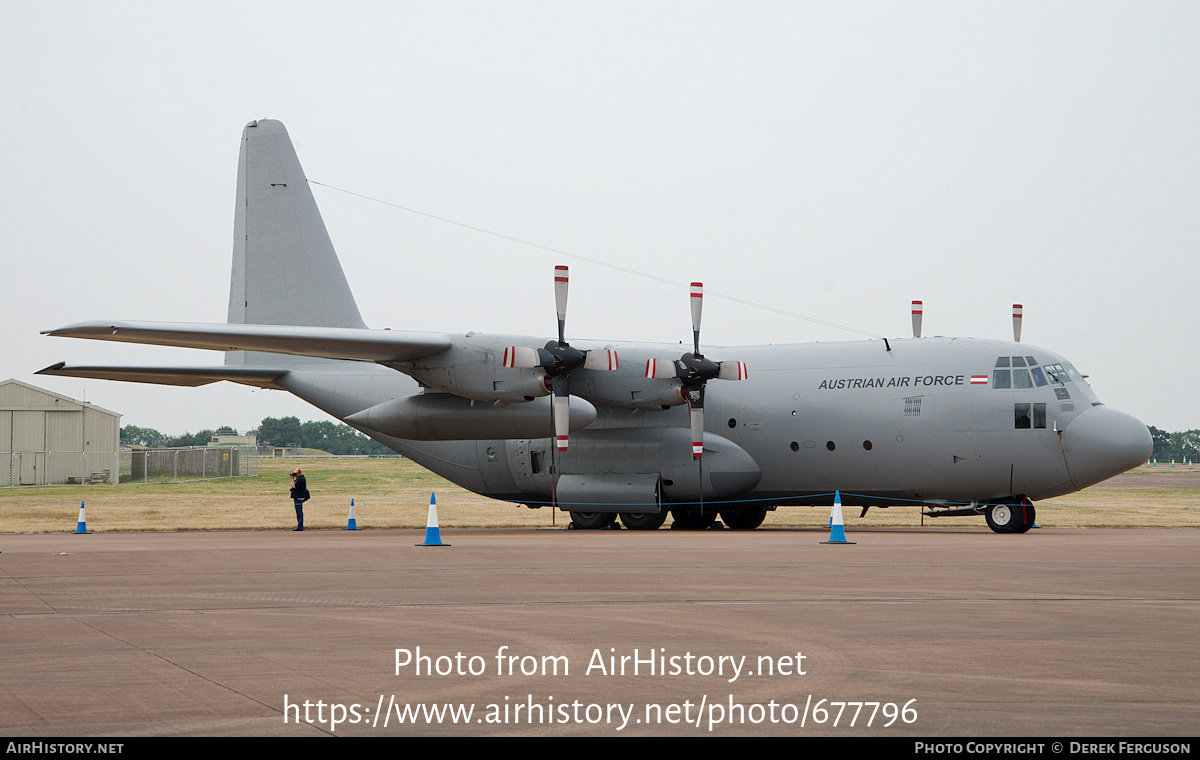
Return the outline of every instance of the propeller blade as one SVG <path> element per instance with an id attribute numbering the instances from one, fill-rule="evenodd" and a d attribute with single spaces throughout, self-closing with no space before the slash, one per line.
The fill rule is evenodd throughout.
<path id="1" fill-rule="evenodd" d="M 560 452 L 566 452 L 568 448 L 569 416 L 569 396 L 554 396 L 553 403 L 556 449 Z"/>
<path id="2" fill-rule="evenodd" d="M 661 359 L 649 359 L 647 362 L 645 375 L 647 379 L 671 379 L 678 376 L 674 361 Z"/>
<path id="3" fill-rule="evenodd" d="M 724 380 L 745 380 L 748 376 L 748 372 L 746 364 L 740 361 L 725 361 L 720 363 L 720 368 L 717 378 Z"/>
<path id="4" fill-rule="evenodd" d="M 703 285 L 699 282 L 691 282 L 691 314 L 694 337 L 695 354 L 700 355 L 699 344 L 699 337 L 701 321 L 703 292 Z"/>
<path id="5" fill-rule="evenodd" d="M 587 352 L 585 361 L 583 365 L 585 369 L 594 370 L 615 370 L 619 368 L 617 352 L 613 350 L 605 349 L 603 350 L 592 350 Z"/>
<path id="6" fill-rule="evenodd" d="M 569 271 L 567 266 L 559 265 L 555 267 L 555 294 L 559 331 L 559 343 L 565 343 L 565 322 L 567 303 Z"/>
<path id="7" fill-rule="evenodd" d="M 1013 333 L 1015 342 L 1020 342 L 1023 314 L 1023 306 L 1020 304 L 1013 304 Z"/>
<path id="8" fill-rule="evenodd" d="M 556 448 L 560 452 L 565 452 L 568 448 L 569 420 L 569 378 L 565 376 L 557 376 L 552 379 L 553 396 L 553 410 Z"/>
<path id="9" fill-rule="evenodd" d="M 913 338 L 921 338 L 923 311 L 923 302 L 915 299 L 912 303 L 912 320 Z"/>
<path id="10" fill-rule="evenodd" d="M 704 393 L 703 388 L 686 390 L 687 395 L 693 445 L 693 458 L 698 459 L 702 456 L 703 448 L 703 399 Z"/>
<path id="11" fill-rule="evenodd" d="M 536 349 L 520 346 L 510 346 L 505 348 L 503 360 L 503 366 L 507 368 L 532 368 L 540 366 L 540 358 Z"/>

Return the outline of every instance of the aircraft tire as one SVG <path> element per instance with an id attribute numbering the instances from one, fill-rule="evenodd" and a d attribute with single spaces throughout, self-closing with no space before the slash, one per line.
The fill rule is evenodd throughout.
<path id="1" fill-rule="evenodd" d="M 620 513 L 620 519 L 625 528 L 632 530 L 656 530 L 662 526 L 665 521 L 667 514 L 667 510 L 663 510 L 656 513 Z"/>
<path id="2" fill-rule="evenodd" d="M 990 529 L 997 533 L 1011 533 L 1018 532 L 1024 521 L 1022 514 L 1023 510 L 1018 505 L 1006 504 L 994 504 L 989 507 L 986 513 L 986 521 Z"/>
<path id="3" fill-rule="evenodd" d="M 587 512 L 571 511 L 571 525 L 576 529 L 600 529 L 607 528 L 615 522 L 616 518 L 616 513 L 598 512 Z"/>
<path id="4" fill-rule="evenodd" d="M 720 516 L 725 525 L 734 530 L 753 530 L 760 526 L 765 518 L 767 511 L 766 506 L 751 506 L 747 507 L 728 508 L 720 510 Z"/>
<path id="5" fill-rule="evenodd" d="M 697 508 L 681 508 L 677 507 L 671 510 L 673 520 L 672 529 L 695 530 L 706 530 L 717 520 L 717 510 L 706 510 L 702 512 Z"/>
<path id="6" fill-rule="evenodd" d="M 1024 533 L 1031 529 L 1035 522 L 1035 506 L 1030 502 L 1026 501 L 1022 506 L 1018 508 L 1023 514 L 1023 520 L 1021 526 L 1013 532 Z"/>

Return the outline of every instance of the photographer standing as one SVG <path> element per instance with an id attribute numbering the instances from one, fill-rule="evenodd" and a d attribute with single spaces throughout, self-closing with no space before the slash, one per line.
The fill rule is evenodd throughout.
<path id="1" fill-rule="evenodd" d="M 292 474 L 292 484 L 290 494 L 294 502 L 297 521 L 297 527 L 292 530 L 296 531 L 303 531 L 303 503 L 310 498 L 310 494 L 306 486 L 306 479 L 300 468 L 296 468 Z"/>

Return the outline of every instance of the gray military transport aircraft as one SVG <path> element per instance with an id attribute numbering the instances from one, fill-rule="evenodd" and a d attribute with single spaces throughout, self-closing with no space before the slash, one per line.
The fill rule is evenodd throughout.
<path id="1" fill-rule="evenodd" d="M 1153 449 L 1147 427 L 1130 415 L 1105 407 L 1073 365 L 1057 353 L 1013 341 L 919 337 L 920 304 L 914 302 L 914 338 L 709 349 L 702 355 L 699 332 L 703 288 L 692 288 L 693 351 L 641 343 L 566 342 L 567 269 L 555 268 L 558 340 L 481 333 L 451 334 L 368 329 L 363 322 L 289 137 L 281 122 L 261 119 L 244 127 L 239 158 L 231 287 L 227 324 L 93 320 L 48 331 L 48 335 L 226 351 L 224 366 L 51 366 L 39 374 L 191 386 L 222 381 L 288 391 L 468 490 L 496 499 L 568 510 L 575 528 L 608 528 L 618 518 L 631 529 L 657 529 L 670 511 L 676 527 L 706 528 L 719 516 L 732 529 L 754 529 L 779 505 L 829 505 L 836 488 L 847 506 L 919 506 L 932 515 L 982 515 L 995 533 L 1024 533 L 1035 521 L 1032 502 L 1083 489 L 1146 461 Z"/>

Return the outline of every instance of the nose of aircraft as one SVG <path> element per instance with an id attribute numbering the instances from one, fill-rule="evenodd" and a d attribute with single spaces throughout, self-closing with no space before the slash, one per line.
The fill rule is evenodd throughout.
<path id="1" fill-rule="evenodd" d="M 1102 481 L 1148 461 L 1153 451 L 1153 445 L 1148 427 L 1131 415 L 1098 405 L 1083 413 L 1068 424 L 1062 435 L 1063 448 L 1071 480 L 1081 489 Z"/>

